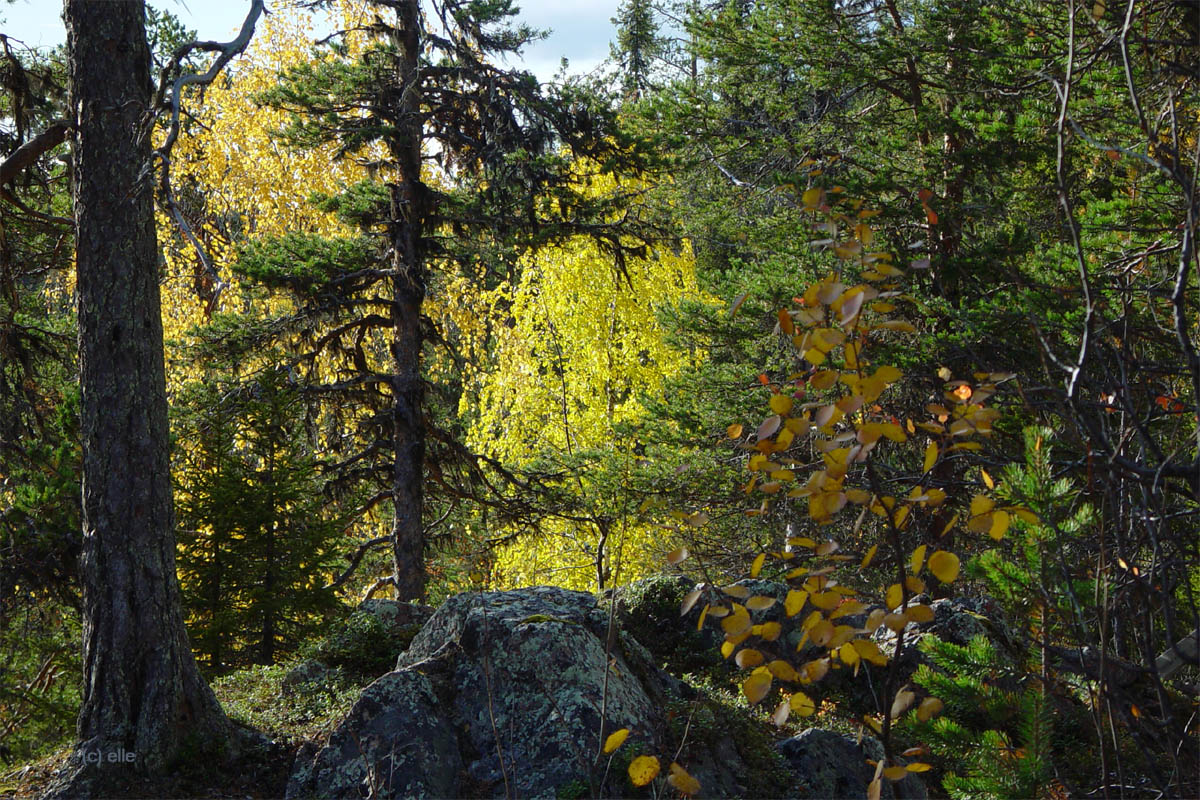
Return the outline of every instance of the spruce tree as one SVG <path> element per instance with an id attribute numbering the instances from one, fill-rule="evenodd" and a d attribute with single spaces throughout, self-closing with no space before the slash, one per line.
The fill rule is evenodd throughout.
<path id="1" fill-rule="evenodd" d="M 338 517 L 328 510 L 319 475 L 320 464 L 304 431 L 303 399 L 284 374 L 268 370 L 243 383 L 210 378 L 192 385 L 182 394 L 176 434 L 190 442 L 175 473 L 179 482 L 180 562 L 185 607 L 193 645 L 213 673 L 249 663 L 270 664 L 295 647 L 337 603 L 327 581 L 335 565 L 343 529 Z"/>

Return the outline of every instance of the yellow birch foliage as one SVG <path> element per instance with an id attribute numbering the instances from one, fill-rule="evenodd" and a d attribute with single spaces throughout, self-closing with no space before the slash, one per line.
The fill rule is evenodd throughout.
<path id="1" fill-rule="evenodd" d="M 617 441 L 614 425 L 644 420 L 645 411 L 638 397 L 660 393 L 666 378 L 677 374 L 695 355 L 676 350 L 667 343 L 656 312 L 685 298 L 699 298 L 690 248 L 657 250 L 645 259 L 630 259 L 622 276 L 592 242 L 581 239 L 562 247 L 543 250 L 525 261 L 517 285 L 502 285 L 486 299 L 499 318 L 492 325 L 494 355 L 486 369 L 467 378 L 475 388 L 464 393 L 463 415 L 477 413 L 470 434 L 470 446 L 513 467 L 523 467 L 540 455 L 568 455 L 599 447 L 628 452 L 633 443 Z M 595 566 L 591 553 L 598 535 L 591 525 L 561 523 L 542 536 L 525 538 L 498 553 L 498 572 L 504 584 L 514 586 L 547 581 L 578 588 L 595 588 Z M 654 569 L 654 561 L 667 550 L 657 528 L 630 522 L 614 533 L 623 548 L 620 581 L 632 580 Z M 585 475 L 576 485 L 586 494 L 590 488 Z"/>
<path id="2" fill-rule="evenodd" d="M 315 209 L 307 200 L 313 193 L 332 193 L 367 176 L 366 170 L 351 159 L 335 160 L 333 144 L 304 150 L 288 149 L 271 136 L 288 122 L 285 112 L 256 105 L 253 97 L 277 84 L 278 73 L 312 58 L 310 47 L 315 34 L 314 14 L 284 5 L 261 19 L 246 54 L 231 63 L 221 78 L 205 90 L 202 101 L 197 93 L 185 93 L 184 104 L 191 118 L 172 153 L 172 182 L 176 198 L 221 279 L 229 283 L 216 308 L 210 308 L 204 294 L 211 290 L 211 279 L 175 221 L 159 213 L 160 241 L 164 244 L 166 264 L 163 297 L 164 330 L 167 340 L 178 339 L 183 332 L 204 321 L 209 311 L 244 309 L 248 301 L 229 269 L 236 242 L 243 238 L 277 236 L 290 232 L 309 232 L 332 236 L 350 233 L 334 216 Z M 339 8 L 343 17 L 354 12 L 350 3 Z M 279 297 L 272 303 L 287 303 Z"/>

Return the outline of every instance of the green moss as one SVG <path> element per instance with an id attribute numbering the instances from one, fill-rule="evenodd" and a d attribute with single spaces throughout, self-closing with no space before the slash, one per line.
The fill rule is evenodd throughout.
<path id="1" fill-rule="evenodd" d="M 721 742 L 731 742 L 736 749 L 745 771 L 737 776 L 749 797 L 785 797 L 794 787 L 795 777 L 775 747 L 775 740 L 766 721 L 755 716 L 754 712 L 741 705 L 739 696 L 727 690 L 699 689 L 697 699 L 682 701 L 668 709 L 669 728 L 672 738 L 684 743 L 685 750 L 692 745 L 716 753 Z"/>
<path id="2" fill-rule="evenodd" d="M 583 800 L 591 795 L 591 788 L 587 782 L 581 779 L 577 779 L 560 785 L 556 790 L 556 796 L 557 800 Z"/>
<path id="3" fill-rule="evenodd" d="M 334 623 L 322 638 L 308 644 L 300 651 L 303 657 L 310 658 L 331 667 L 337 667 L 356 677 L 376 677 L 392 670 L 398 657 L 409 645 L 420 629 L 419 625 L 398 628 L 365 611 L 359 610 Z"/>
<path id="4" fill-rule="evenodd" d="M 362 681 L 354 679 L 341 670 L 335 669 L 319 679 L 302 685 L 285 697 L 282 688 L 283 681 L 294 663 L 268 666 L 255 666 L 236 671 L 216 680 L 212 687 L 226 712 L 232 718 L 278 739 L 313 739 L 339 722 L 347 713 L 362 690 Z"/>
<path id="5" fill-rule="evenodd" d="M 687 581 L 675 576 L 657 575 L 620 588 L 619 597 L 623 610 L 623 629 L 628 632 L 649 651 L 656 664 L 673 675 L 696 672 L 711 674 L 729 672 L 710 637 L 696 630 L 694 618 L 699 613 L 696 609 L 689 617 L 681 618 L 679 612 L 684 597 L 690 587 Z"/>

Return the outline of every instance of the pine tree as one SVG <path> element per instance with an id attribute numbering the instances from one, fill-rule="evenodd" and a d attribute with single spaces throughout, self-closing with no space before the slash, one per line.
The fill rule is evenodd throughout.
<path id="1" fill-rule="evenodd" d="M 311 346 L 296 362 L 318 365 L 337 379 L 313 383 L 310 390 L 335 404 L 360 408 L 357 448 L 345 454 L 344 465 L 362 467 L 390 457 L 385 490 L 392 506 L 393 585 L 399 598 L 421 597 L 425 583 L 424 478 L 429 422 L 424 413 L 423 351 L 432 334 L 421 314 L 430 289 L 449 277 L 464 276 L 483 288 L 510 274 L 520 253 L 578 235 L 589 235 L 619 266 L 627 251 L 640 249 L 626 237 L 636 221 L 631 214 L 623 227 L 612 222 L 625 192 L 599 196 L 585 192 L 588 164 L 603 174 L 639 160 L 641 153 L 615 129 L 613 116 L 592 95 L 569 87 L 540 87 L 532 74 L 496 67 L 496 60 L 531 41 L 531 30 L 508 23 L 515 11 L 508 0 L 436 2 L 426 13 L 416 0 L 371 3 L 374 22 L 329 44 L 319 58 L 289 71 L 278 88 L 264 94 L 264 101 L 296 115 L 284 138 L 298 147 L 336 141 L 341 157 L 358 159 L 379 177 L 318 201 L 361 229 L 358 239 L 332 240 L 302 233 L 244 247 L 238 269 L 271 287 L 291 289 L 300 302 L 294 330 L 308 329 Z"/>

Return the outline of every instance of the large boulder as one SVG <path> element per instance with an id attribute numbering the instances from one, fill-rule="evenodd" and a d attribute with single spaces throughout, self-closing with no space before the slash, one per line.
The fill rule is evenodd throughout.
<path id="1" fill-rule="evenodd" d="M 594 767 L 602 735 L 624 727 L 631 731 L 626 748 L 662 753 L 663 709 L 675 683 L 654 667 L 646 650 L 614 626 L 591 595 L 546 586 L 512 592 L 465 594 L 449 599 L 429 620 L 397 663 L 397 670 L 371 684 L 323 749 L 302 759 L 289 783 L 288 798 L 357 796 L 371 788 L 373 797 L 476 796 L 554 797 L 566 786 L 587 786 L 598 779 Z M 607 794 L 623 794 L 623 783 L 604 788 Z"/>

